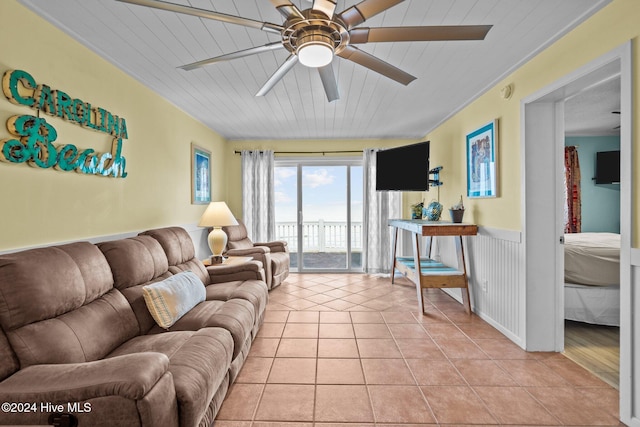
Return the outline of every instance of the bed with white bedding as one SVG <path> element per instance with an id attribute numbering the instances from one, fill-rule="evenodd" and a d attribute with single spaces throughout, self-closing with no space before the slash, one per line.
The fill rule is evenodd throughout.
<path id="1" fill-rule="evenodd" d="M 620 297 L 619 280 L 620 235 L 613 233 L 574 233 L 565 235 L 564 251 L 565 265 L 565 319 L 601 325 L 619 326 Z"/>

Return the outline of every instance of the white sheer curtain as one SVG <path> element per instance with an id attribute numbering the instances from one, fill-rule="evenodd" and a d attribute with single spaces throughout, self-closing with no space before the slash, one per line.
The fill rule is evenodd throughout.
<path id="1" fill-rule="evenodd" d="M 392 241 L 391 228 L 387 224 L 389 218 L 401 218 L 401 196 L 399 192 L 381 191 L 376 191 L 376 149 L 365 149 L 363 153 L 364 185 L 364 207 L 363 230 L 363 268 L 365 273 L 377 274 L 382 273 L 391 273 L 392 263 L 391 257 L 392 253 Z"/>
<path id="2" fill-rule="evenodd" d="M 274 240 L 275 232 L 275 203 L 274 180 L 274 151 L 249 151 L 245 150 L 241 152 L 242 164 L 243 218 L 249 237 L 255 242 L 265 242 Z"/>

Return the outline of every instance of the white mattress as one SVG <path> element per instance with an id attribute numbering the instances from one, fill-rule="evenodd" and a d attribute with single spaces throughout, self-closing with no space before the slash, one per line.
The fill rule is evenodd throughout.
<path id="1" fill-rule="evenodd" d="M 604 286 L 619 285 L 620 234 L 612 233 L 574 233 L 565 235 L 564 251 L 565 265 L 565 282 L 576 284 L 596 286 Z"/>
<path id="2" fill-rule="evenodd" d="M 588 286 L 566 283 L 564 288 L 565 290 L 565 319 L 593 324 L 613 326 L 620 326 L 620 290 L 618 285 L 605 287 L 593 286 Z"/>

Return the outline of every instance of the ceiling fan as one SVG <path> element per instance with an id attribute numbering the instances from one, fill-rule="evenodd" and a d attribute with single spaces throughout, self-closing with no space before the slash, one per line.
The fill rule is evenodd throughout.
<path id="1" fill-rule="evenodd" d="M 336 0 L 314 0 L 310 8 L 301 10 L 289 0 L 269 0 L 285 19 L 284 24 L 276 24 L 158 0 L 117 0 L 122 2 L 180 13 L 244 26 L 280 35 L 281 40 L 264 45 L 230 53 L 181 66 L 185 70 L 191 70 L 210 64 L 248 56 L 278 49 L 286 49 L 290 54 L 286 61 L 281 65 L 258 92 L 255 96 L 265 96 L 298 62 L 308 67 L 317 68 L 329 102 L 339 99 L 338 88 L 332 62 L 335 56 L 351 61 L 405 85 L 413 81 L 416 77 L 356 47 L 359 44 L 383 42 L 468 40 L 483 40 L 493 25 L 429 26 L 367 28 L 358 26 L 370 18 L 404 1 L 400 0 L 365 0 L 336 14 Z"/>

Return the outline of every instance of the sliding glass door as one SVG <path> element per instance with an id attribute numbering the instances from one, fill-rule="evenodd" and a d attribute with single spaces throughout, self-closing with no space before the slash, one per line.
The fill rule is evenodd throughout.
<path id="1" fill-rule="evenodd" d="M 276 211 L 276 238 L 288 241 L 290 250 L 292 269 L 301 272 L 361 271 L 362 229 L 362 167 L 360 159 L 343 159 L 337 160 L 317 159 L 276 160 L 275 171 Z"/>

